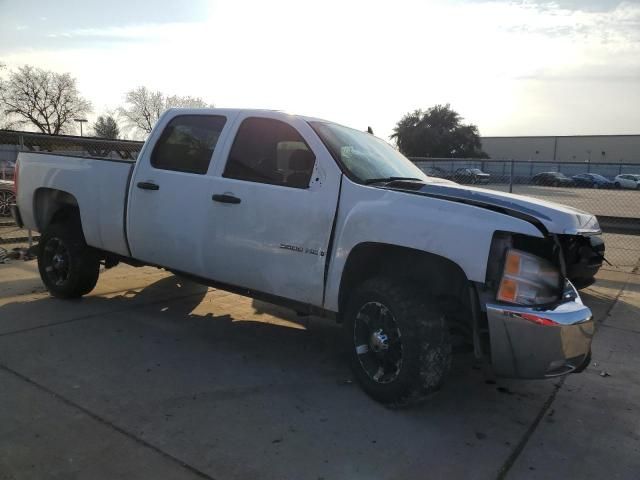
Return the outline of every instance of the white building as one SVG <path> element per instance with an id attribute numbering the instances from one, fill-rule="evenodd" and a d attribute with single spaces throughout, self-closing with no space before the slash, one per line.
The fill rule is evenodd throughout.
<path id="1" fill-rule="evenodd" d="M 604 163 L 629 163 L 640 164 L 640 135 L 586 135 L 582 136 L 531 136 L 509 137 L 481 137 L 483 150 L 494 160 L 541 161 Z"/>

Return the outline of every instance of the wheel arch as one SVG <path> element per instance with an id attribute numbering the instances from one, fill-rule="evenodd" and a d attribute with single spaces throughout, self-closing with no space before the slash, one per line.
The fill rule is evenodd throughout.
<path id="1" fill-rule="evenodd" d="M 381 274 L 388 274 L 410 279 L 424 286 L 433 296 L 446 295 L 459 295 L 462 300 L 467 302 L 469 281 L 463 269 L 456 263 L 449 259 L 442 256 L 421 250 L 384 243 L 370 242 L 362 242 L 350 250 L 341 277 L 338 298 L 339 311 L 343 311 L 350 291 L 358 284 L 368 278 Z"/>
<path id="2" fill-rule="evenodd" d="M 68 192 L 62 190 L 43 187 L 37 189 L 34 193 L 33 206 L 34 218 L 39 231 L 43 232 L 51 223 L 75 219 L 82 225 L 80 214 L 79 204 L 75 196 Z"/>

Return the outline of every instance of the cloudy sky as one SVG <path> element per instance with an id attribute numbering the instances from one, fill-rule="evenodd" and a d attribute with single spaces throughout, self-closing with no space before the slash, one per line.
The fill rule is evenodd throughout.
<path id="1" fill-rule="evenodd" d="M 387 136 L 404 112 L 447 102 L 470 122 L 477 124 L 482 135 L 510 135 L 640 133 L 640 0 L 569 0 L 545 1 L 421 0 L 329 0 L 306 2 L 299 0 L 152 1 L 112 0 L 60 0 L 53 2 L 30 0 L 0 0 L 0 60 L 10 68 L 28 64 L 75 75 L 82 93 L 93 102 L 96 115 L 121 104 L 126 91 L 141 84 L 171 94 L 199 96 L 221 107 L 271 108 L 326 118 L 359 128 L 371 125 L 378 136 Z"/>

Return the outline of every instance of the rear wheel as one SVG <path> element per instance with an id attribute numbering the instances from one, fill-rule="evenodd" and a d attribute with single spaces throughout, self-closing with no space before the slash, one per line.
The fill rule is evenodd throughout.
<path id="1" fill-rule="evenodd" d="M 38 267 L 41 278 L 51 295 L 61 298 L 77 298 L 90 292 L 96 285 L 98 278 L 100 265 L 98 256 L 92 248 L 86 245 L 80 225 L 75 222 L 56 223 L 49 226 L 43 234 L 39 244 L 38 261 Z"/>
<path id="2" fill-rule="evenodd" d="M 451 343 L 444 316 L 426 296 L 409 282 L 385 277 L 376 277 L 361 284 L 354 292 L 348 302 L 344 317 L 347 342 L 350 350 L 350 363 L 356 378 L 364 390 L 377 401 L 390 405 L 401 406 L 418 401 L 440 388 L 450 368 L 451 362 Z"/>

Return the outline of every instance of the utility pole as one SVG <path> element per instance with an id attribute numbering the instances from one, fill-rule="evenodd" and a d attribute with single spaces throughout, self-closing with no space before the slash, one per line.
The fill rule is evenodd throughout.
<path id="1" fill-rule="evenodd" d="M 80 124 L 80 128 L 81 138 L 83 135 L 83 123 L 89 122 L 88 121 L 88 120 L 84 118 L 76 118 L 78 119 L 74 119 L 74 121 L 79 123 Z"/>

